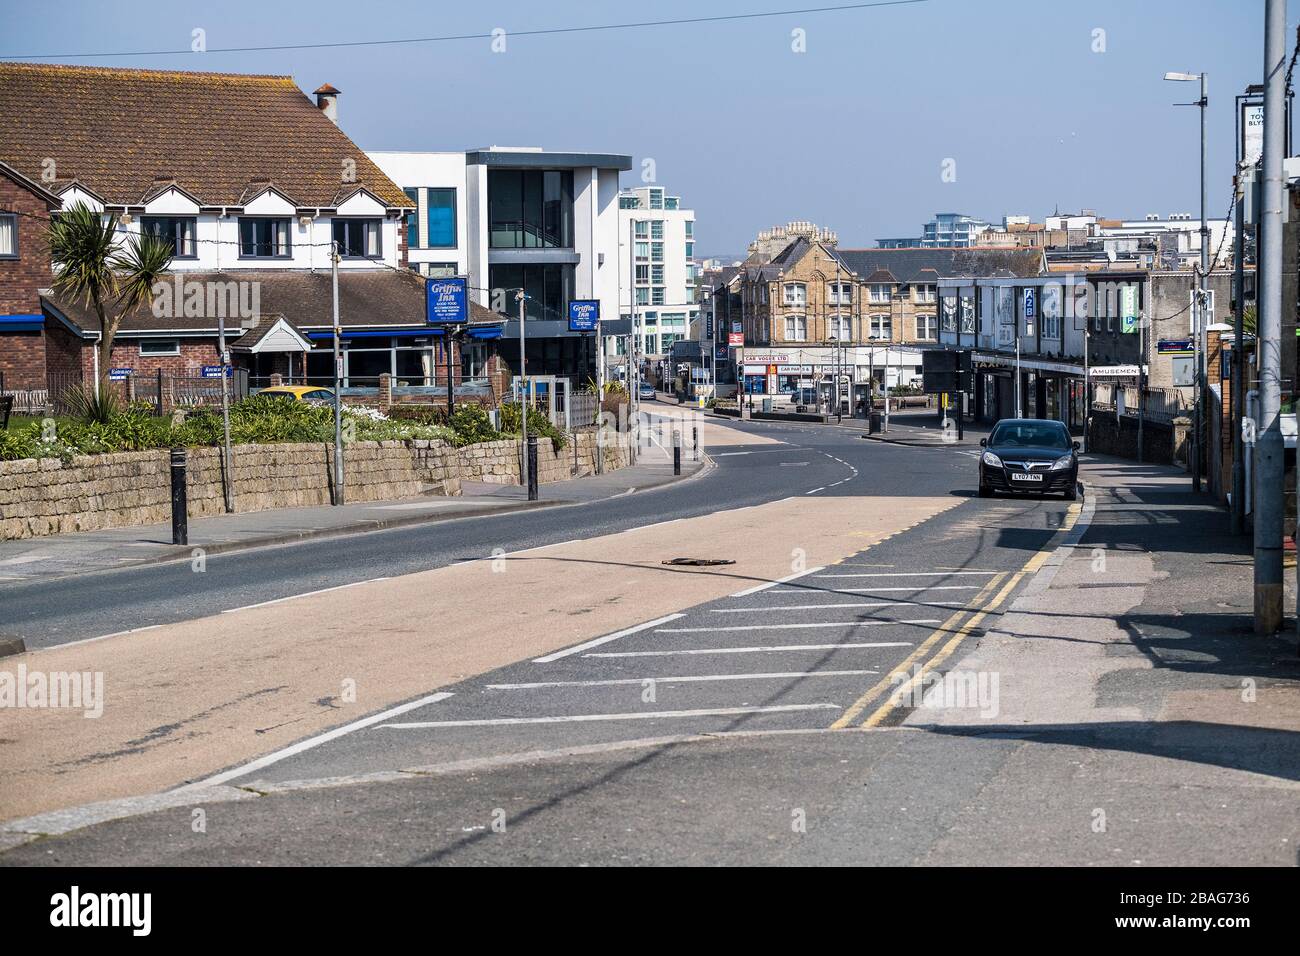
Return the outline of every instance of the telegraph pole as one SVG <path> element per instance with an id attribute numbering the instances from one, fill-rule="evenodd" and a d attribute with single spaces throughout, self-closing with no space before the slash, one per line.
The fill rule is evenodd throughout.
<path id="1" fill-rule="evenodd" d="M 341 413 L 341 330 L 339 316 L 338 283 L 339 244 L 336 240 L 331 243 L 332 311 L 333 323 L 334 385 L 334 478 L 335 492 L 333 500 L 335 505 L 341 506 L 345 503 Z"/>
<path id="2" fill-rule="evenodd" d="M 517 300 L 519 304 L 519 347 L 520 351 L 519 362 L 520 399 L 521 421 L 521 486 L 527 491 L 529 487 L 528 470 L 528 436 L 527 413 L 529 406 L 528 384 L 526 379 L 525 328 L 525 293 L 521 288 L 517 293 Z"/>
<path id="3" fill-rule="evenodd" d="M 1241 427 L 1244 397 L 1244 212 L 1243 208 L 1244 178 L 1244 165 L 1239 163 L 1236 180 L 1235 237 L 1234 248 L 1234 340 L 1231 358 L 1230 407 L 1231 411 L 1230 422 L 1233 456 L 1231 479 L 1231 532 L 1236 536 L 1245 532 L 1245 480 L 1244 445 Z"/>
<path id="4" fill-rule="evenodd" d="M 1276 633 L 1283 621 L 1282 559 L 1284 444 L 1280 429 L 1282 229 L 1282 172 L 1284 133 L 1284 74 L 1286 62 L 1286 0 L 1266 0 L 1264 71 L 1265 81 L 1262 196 L 1260 220 L 1263 241 L 1258 261 L 1259 285 L 1257 346 L 1259 383 L 1259 415 L 1255 463 L 1254 526 L 1254 629 L 1259 635 Z"/>

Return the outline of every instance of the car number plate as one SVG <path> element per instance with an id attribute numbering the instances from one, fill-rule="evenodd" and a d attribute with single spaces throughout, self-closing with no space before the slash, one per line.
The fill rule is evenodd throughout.
<path id="1" fill-rule="evenodd" d="M 1012 480 L 1018 481 L 1041 482 L 1043 479 L 1043 475 L 1035 473 L 1026 473 L 1022 474 L 1014 473 L 1010 475 Z"/>

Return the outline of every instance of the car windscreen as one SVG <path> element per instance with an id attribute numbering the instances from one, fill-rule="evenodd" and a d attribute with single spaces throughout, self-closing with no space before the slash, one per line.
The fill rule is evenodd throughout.
<path id="1" fill-rule="evenodd" d="M 1040 447 L 1066 449 L 1070 448 L 1070 441 L 1067 432 L 1059 423 L 1047 422 L 1019 422 L 998 424 L 989 440 L 989 445 L 1005 447 Z"/>

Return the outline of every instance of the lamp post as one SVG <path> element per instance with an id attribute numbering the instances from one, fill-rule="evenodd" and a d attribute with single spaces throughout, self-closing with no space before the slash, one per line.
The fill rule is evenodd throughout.
<path id="1" fill-rule="evenodd" d="M 521 428 L 521 485 L 526 491 L 529 487 L 527 443 L 528 439 L 527 412 L 529 408 L 528 395 L 528 385 L 526 377 L 525 328 L 525 306 L 526 294 L 521 288 L 516 294 L 519 310 L 519 365 Z"/>
<path id="2" fill-rule="evenodd" d="M 1195 373 L 1194 416 L 1191 451 L 1193 492 L 1201 492 L 1202 420 L 1202 395 L 1204 388 L 1204 349 L 1202 340 L 1206 324 L 1204 311 L 1206 302 L 1209 265 L 1209 240 L 1206 216 L 1206 110 L 1208 103 L 1206 73 L 1166 72 L 1163 80 L 1179 82 L 1200 82 L 1200 97 L 1196 102 L 1174 105 L 1197 106 L 1200 111 L 1200 249 L 1199 279 L 1193 314 L 1194 359 Z"/>

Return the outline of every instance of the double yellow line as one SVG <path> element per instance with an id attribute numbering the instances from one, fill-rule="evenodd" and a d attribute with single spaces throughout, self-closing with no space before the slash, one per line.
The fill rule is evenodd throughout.
<path id="1" fill-rule="evenodd" d="M 862 695 L 831 725 L 831 729 L 845 729 L 856 724 L 865 730 L 879 726 L 902 701 L 908 698 L 917 684 L 951 656 L 961 643 L 986 617 L 1000 606 L 1026 576 L 1038 571 L 1055 550 L 1051 547 L 1036 552 L 1018 571 L 998 573 L 981 589 L 968 606 L 954 613 L 937 628 L 905 659 L 886 676 Z M 1070 507 L 1062 523 L 1061 532 L 1068 532 L 1077 522 L 1081 507 L 1078 502 Z M 857 723 L 869 706 L 896 684 L 896 688 L 864 721 Z M 924 662 L 916 672 L 902 680 L 898 675 L 906 675 L 918 662 Z M 948 640 L 926 661 L 927 656 L 946 636 Z"/>

